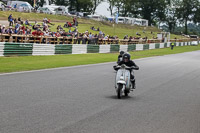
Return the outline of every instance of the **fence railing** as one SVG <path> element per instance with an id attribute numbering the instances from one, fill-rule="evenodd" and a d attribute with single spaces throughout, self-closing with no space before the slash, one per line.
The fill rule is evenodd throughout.
<path id="1" fill-rule="evenodd" d="M 13 35 L 7 34 L 0 34 L 0 42 L 5 42 L 24 43 L 29 43 L 48 44 L 87 44 L 100 44 L 98 45 L 107 44 L 120 44 L 124 45 L 133 44 L 140 44 L 159 43 L 164 43 L 163 40 L 159 39 L 121 39 L 111 39 L 93 38 L 76 38 L 64 36 L 65 37 L 58 37 L 40 36 L 27 35 L 23 35 L 11 34 Z M 194 41 L 198 41 L 198 39 L 186 38 L 182 38 L 184 39 L 173 39 L 169 41 L 172 42 L 185 42 Z"/>

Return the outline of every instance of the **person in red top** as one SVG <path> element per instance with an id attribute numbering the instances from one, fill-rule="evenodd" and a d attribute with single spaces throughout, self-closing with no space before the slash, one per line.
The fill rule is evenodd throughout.
<path id="1" fill-rule="evenodd" d="M 69 21 L 68 23 L 68 27 L 72 27 L 72 25 Z"/>
<path id="2" fill-rule="evenodd" d="M 56 24 L 52 24 L 50 21 L 50 20 L 49 18 L 47 21 L 48 24 L 54 25 Z"/>
<path id="3" fill-rule="evenodd" d="M 43 32 L 42 33 L 40 29 L 37 30 L 32 32 L 32 35 L 35 36 L 40 36 L 44 35 Z"/>
<path id="4" fill-rule="evenodd" d="M 58 30 L 55 34 L 56 37 L 60 37 L 60 34 Z"/>

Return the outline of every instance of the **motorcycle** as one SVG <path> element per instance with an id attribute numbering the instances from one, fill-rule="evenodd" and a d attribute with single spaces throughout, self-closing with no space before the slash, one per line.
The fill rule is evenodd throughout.
<path id="1" fill-rule="evenodd" d="M 116 69 L 118 69 L 116 76 L 115 87 L 117 94 L 118 99 L 122 99 L 121 98 L 124 93 L 125 96 L 129 96 L 127 95 L 129 94 L 132 87 L 132 84 L 130 80 L 130 73 L 131 75 L 130 71 L 132 68 L 127 66 L 124 64 L 120 66 L 116 66 Z"/>

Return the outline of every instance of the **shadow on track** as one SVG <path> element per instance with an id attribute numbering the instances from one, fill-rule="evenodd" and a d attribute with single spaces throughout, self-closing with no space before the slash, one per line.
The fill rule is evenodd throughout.
<path id="1" fill-rule="evenodd" d="M 113 96 L 105 96 L 105 98 L 112 99 L 118 99 L 116 95 L 111 95 Z M 130 99 L 134 97 L 128 96 L 122 96 L 121 99 L 118 100 L 121 100 Z"/>

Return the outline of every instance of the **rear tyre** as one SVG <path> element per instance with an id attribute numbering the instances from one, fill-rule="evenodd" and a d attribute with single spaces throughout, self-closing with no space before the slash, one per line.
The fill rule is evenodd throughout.
<path id="1" fill-rule="evenodd" d="M 121 100 L 122 93 L 121 93 L 123 86 L 122 84 L 118 84 L 117 96 L 119 100 L 120 98 Z"/>

